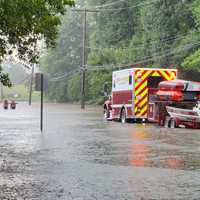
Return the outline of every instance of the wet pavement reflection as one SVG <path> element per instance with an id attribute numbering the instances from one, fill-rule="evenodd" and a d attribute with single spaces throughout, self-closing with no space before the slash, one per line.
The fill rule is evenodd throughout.
<path id="1" fill-rule="evenodd" d="M 200 130 L 178 129 L 170 129 L 162 128 L 152 124 L 121 124 L 118 122 L 107 122 L 103 120 L 101 108 L 89 106 L 86 111 L 81 111 L 77 105 L 51 104 L 45 104 L 45 129 L 42 135 L 39 131 L 39 104 L 34 104 L 31 108 L 24 103 L 20 103 L 15 111 L 0 109 L 1 128 L 0 131 L 0 199 L 30 199 L 47 200 L 64 199 L 88 200 L 93 199 L 104 200 L 180 200 L 196 200 L 200 199 Z"/>

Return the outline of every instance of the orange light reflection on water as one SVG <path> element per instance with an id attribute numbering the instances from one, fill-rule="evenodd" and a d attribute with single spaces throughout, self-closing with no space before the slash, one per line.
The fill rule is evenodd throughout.
<path id="1" fill-rule="evenodd" d="M 150 150 L 149 146 L 144 143 L 147 138 L 149 137 L 149 133 L 144 130 L 135 132 L 135 129 L 133 133 L 131 133 L 131 134 L 133 141 L 134 142 L 131 148 L 131 152 L 132 154 L 130 162 L 131 165 L 135 167 L 143 167 L 147 165 L 148 163 L 148 158 L 150 151 Z"/>
<path id="2" fill-rule="evenodd" d="M 134 167 L 157 167 L 175 169 L 184 169 L 185 165 L 184 159 L 177 150 L 173 150 L 173 154 L 172 156 L 170 151 L 169 154 L 161 149 L 156 151 L 155 149 L 154 152 L 154 158 L 156 154 L 157 159 L 153 161 L 152 154 L 151 156 L 153 150 L 150 144 L 148 143 L 152 140 L 154 140 L 154 138 L 151 133 L 147 130 L 140 128 L 142 129 L 136 130 L 135 128 L 131 134 L 133 144 L 132 144 L 131 148 L 131 152 L 130 165 Z M 162 153 L 164 153 L 166 157 L 164 160 L 159 160 L 159 157 L 162 157 Z"/>

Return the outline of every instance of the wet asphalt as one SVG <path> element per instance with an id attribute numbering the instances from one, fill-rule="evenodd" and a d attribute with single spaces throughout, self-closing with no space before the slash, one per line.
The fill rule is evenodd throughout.
<path id="1" fill-rule="evenodd" d="M 103 120 L 101 108 L 89 106 L 85 111 L 81 111 L 79 107 L 75 105 L 55 104 L 45 104 L 45 121 L 43 134 L 39 130 L 39 104 L 34 104 L 30 107 L 25 103 L 19 103 L 16 110 L 4 110 L 0 107 L 0 200 L 96 200 L 200 200 L 200 130 L 178 129 L 170 129 L 162 128 L 152 124 L 123 124 L 116 122 L 107 122 Z"/>

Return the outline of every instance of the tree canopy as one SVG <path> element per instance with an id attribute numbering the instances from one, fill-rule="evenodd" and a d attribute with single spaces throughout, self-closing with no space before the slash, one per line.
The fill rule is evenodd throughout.
<path id="1" fill-rule="evenodd" d="M 36 46 L 39 39 L 45 41 L 48 47 L 55 45 L 55 40 L 57 33 L 57 26 L 61 23 L 60 19 L 60 15 L 63 15 L 65 12 L 66 6 L 74 6 L 74 0 L 0 0 L 0 19 L 1 23 L 0 30 L 0 62 L 2 62 L 4 56 L 14 53 L 18 55 L 20 59 L 25 59 L 31 62 L 35 62 L 38 58 L 38 53 L 36 50 Z M 4 85 L 10 85 L 7 75 L 1 73 L 0 78 Z"/>
<path id="2" fill-rule="evenodd" d="M 88 13 L 87 18 L 87 46 L 87 99 L 96 102 L 103 100 L 102 95 L 102 89 L 106 82 L 111 88 L 111 77 L 112 71 L 124 67 L 138 66 L 145 67 L 153 67 L 178 68 L 184 74 L 193 74 L 188 72 L 200 72 L 200 42 L 200 0 L 128 0 L 124 1 L 102 0 L 86 0 L 87 7 L 97 9 L 97 13 Z M 47 72 L 52 74 L 56 72 L 69 72 L 76 68 L 80 67 L 80 53 L 80 49 L 77 48 L 80 43 L 80 37 L 82 33 L 80 27 L 81 19 L 77 17 L 81 14 L 76 12 L 76 14 L 65 16 L 74 28 L 64 22 L 59 31 L 56 48 L 48 52 L 43 59 L 42 66 Z M 63 101 L 73 100 L 77 101 L 80 93 L 79 76 L 76 74 L 52 84 L 48 94 L 53 98 Z M 69 43 L 70 37 L 73 37 L 73 42 Z M 77 94 L 76 99 L 72 92 Z M 195 77 L 187 77 L 192 80 Z M 60 98 L 61 93 L 65 94 Z M 59 88 L 59 92 L 54 88 Z"/>

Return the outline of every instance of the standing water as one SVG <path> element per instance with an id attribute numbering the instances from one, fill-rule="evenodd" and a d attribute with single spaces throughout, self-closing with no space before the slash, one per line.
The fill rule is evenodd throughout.
<path id="1" fill-rule="evenodd" d="M 39 127 L 39 105 L 34 103 L 31 108 L 24 103 L 20 103 L 16 110 L 0 110 L 0 146 L 1 150 L 0 157 L 0 199 L 15 199 L 54 200 L 59 199 L 66 200 L 70 199 L 81 200 L 165 200 L 200 200 L 200 130 L 178 129 L 166 129 L 150 124 L 145 125 L 139 124 L 122 124 L 115 122 L 104 122 L 102 115 L 102 111 L 100 107 L 87 107 L 86 111 L 80 110 L 79 106 L 59 104 L 49 104 L 45 105 L 45 111 L 44 132 L 40 134 Z"/>

